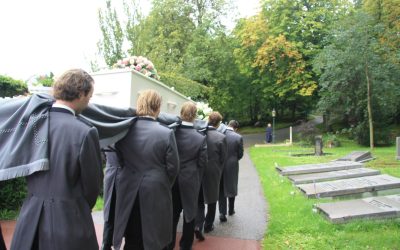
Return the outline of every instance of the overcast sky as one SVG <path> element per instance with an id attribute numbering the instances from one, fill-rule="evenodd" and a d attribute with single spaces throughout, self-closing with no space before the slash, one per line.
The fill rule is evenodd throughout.
<path id="1" fill-rule="evenodd" d="M 90 71 L 89 61 L 93 58 L 97 49 L 96 45 L 101 35 L 99 29 L 97 14 L 98 8 L 103 6 L 105 0 L 5 0 L 0 2 L 0 74 L 7 75 L 17 79 L 26 80 L 34 75 L 47 73 L 51 71 L 57 75 L 70 68 L 81 68 Z M 250 16 L 256 13 L 259 5 L 258 0 L 234 0 L 238 6 L 240 16 Z"/>

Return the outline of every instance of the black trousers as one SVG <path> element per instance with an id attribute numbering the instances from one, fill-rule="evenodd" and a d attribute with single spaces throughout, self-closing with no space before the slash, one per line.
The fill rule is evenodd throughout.
<path id="1" fill-rule="evenodd" d="M 216 202 L 214 203 L 207 204 L 207 213 L 205 216 L 205 208 L 204 197 L 202 187 L 200 187 L 200 190 L 198 202 L 198 210 L 197 215 L 195 221 L 195 229 L 201 231 L 203 231 L 203 227 L 209 228 L 212 227 L 215 219 L 216 207 Z"/>
<path id="2" fill-rule="evenodd" d="M 173 250 L 175 246 L 176 238 L 177 227 L 180 217 L 181 212 L 185 213 L 183 209 L 180 193 L 178 181 L 176 181 L 172 189 L 173 209 L 173 238 L 172 236 L 173 241 L 168 245 L 167 250 Z M 183 227 L 182 236 L 179 244 L 182 250 L 188 250 L 192 248 L 194 237 L 195 219 L 187 222 L 184 215 L 183 217 Z"/>
<path id="3" fill-rule="evenodd" d="M 205 208 L 203 190 L 202 185 L 200 188 L 198 200 L 198 206 L 197 215 L 195 219 L 195 230 L 201 231 L 202 233 L 204 224 L 205 216 Z"/>
<path id="4" fill-rule="evenodd" d="M 124 250 L 139 250 L 144 249 L 142 233 L 142 226 L 140 210 L 139 199 L 139 193 L 138 193 L 132 209 L 131 212 L 125 231 L 125 243 Z"/>
<path id="5" fill-rule="evenodd" d="M 111 250 L 111 248 L 113 241 L 114 222 L 115 214 L 115 201 L 116 197 L 115 186 L 114 186 L 112 194 L 110 208 L 108 221 L 104 221 L 103 235 L 102 250 Z"/>
<path id="6" fill-rule="evenodd" d="M 234 210 L 235 197 L 228 197 L 230 198 L 225 197 L 223 176 L 221 179 L 220 185 L 219 200 L 218 205 L 219 203 L 219 213 L 225 215 L 227 214 L 227 198 L 229 201 L 229 214 L 232 214 Z"/>
<path id="7" fill-rule="evenodd" d="M 0 250 L 6 250 L 6 247 L 2 232 L 1 228 L 1 224 L 0 227 Z"/>

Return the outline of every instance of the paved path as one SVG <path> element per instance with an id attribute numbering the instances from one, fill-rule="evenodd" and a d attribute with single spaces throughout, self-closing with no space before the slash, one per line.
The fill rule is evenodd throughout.
<path id="1" fill-rule="evenodd" d="M 264 236 L 267 225 L 267 209 L 261 185 L 256 171 L 249 157 L 248 151 L 248 147 L 257 143 L 259 136 L 245 135 L 244 140 L 246 149 L 243 158 L 240 162 L 239 181 L 239 194 L 236 199 L 235 206 L 236 213 L 232 216 L 228 216 L 228 221 L 224 223 L 219 223 L 219 217 L 217 212 L 214 231 L 205 235 L 207 240 L 200 242 L 195 239 L 193 247 L 194 250 L 257 250 L 261 249 L 261 241 Z M 8 248 L 11 240 L 15 225 L 15 221 L 0 221 Z M 99 245 L 102 239 L 103 220 L 102 216 L 102 212 L 94 212 L 93 214 Z M 182 229 L 180 222 L 178 232 Z M 180 234 L 178 234 L 177 238 L 180 238 Z"/>

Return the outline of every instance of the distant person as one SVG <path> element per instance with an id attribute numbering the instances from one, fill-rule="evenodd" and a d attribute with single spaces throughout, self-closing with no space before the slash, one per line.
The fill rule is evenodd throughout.
<path id="1" fill-rule="evenodd" d="M 228 147 L 227 154 L 228 155 L 223 172 L 220 185 L 219 208 L 221 222 L 226 222 L 227 220 L 226 216 L 227 212 L 227 198 L 229 201 L 229 209 L 228 213 L 231 217 L 231 215 L 235 214 L 235 206 L 234 208 L 235 198 L 238 193 L 238 181 L 239 165 L 239 161 L 243 156 L 243 141 L 242 136 L 237 133 L 236 132 L 239 126 L 238 122 L 231 119 L 225 132 Z"/>
<path id="2" fill-rule="evenodd" d="M 172 234 L 173 210 L 171 190 L 179 171 L 179 160 L 174 131 L 160 124 L 156 119 L 160 113 L 161 103 L 161 97 L 155 90 L 146 90 L 141 92 L 137 100 L 136 114 L 138 117 L 136 122 L 132 124 L 126 136 L 114 145 L 120 157 L 121 167 L 118 171 L 115 188 L 116 194 L 116 199 L 113 242 L 115 249 L 120 249 L 123 237 L 126 239 L 124 249 L 141 249 L 160 250 L 166 247 L 172 240 Z"/>
<path id="3" fill-rule="evenodd" d="M 183 227 L 182 234 L 179 245 L 181 250 L 191 250 L 194 238 L 195 219 L 197 211 L 198 198 L 201 185 L 201 177 L 207 165 L 207 148 L 206 137 L 195 129 L 193 123 L 196 117 L 197 113 L 196 105 L 192 102 L 185 102 L 181 109 L 181 116 L 182 124 L 176 129 L 175 134 L 179 153 L 180 165 L 180 172 L 172 188 L 173 210 L 173 229 L 172 242 L 166 249 L 173 250 L 175 246 L 176 233 L 180 215 L 183 209 Z"/>
<path id="4" fill-rule="evenodd" d="M 49 170 L 37 172 L 27 177 L 28 195 L 24 202 L 18 218 L 11 245 L 11 249 L 19 250 L 26 249 L 54 250 L 87 249 L 99 249 L 94 224 L 91 214 L 91 210 L 94 206 L 101 187 L 103 177 L 98 134 L 96 129 L 76 116 L 86 108 L 93 93 L 94 79 L 86 72 L 79 69 L 75 69 L 67 71 L 58 78 L 53 87 L 55 102 L 49 112 Z"/>
<path id="5" fill-rule="evenodd" d="M 6 247 L 2 232 L 1 228 L 1 224 L 0 227 L 0 250 L 6 250 Z"/>
<path id="6" fill-rule="evenodd" d="M 212 112 L 209 116 L 208 125 L 207 140 L 208 163 L 205 170 L 202 182 L 202 188 L 200 189 L 199 200 L 199 205 L 196 220 L 195 234 L 197 239 L 204 240 L 203 229 L 204 227 L 204 233 L 208 233 L 214 230 L 214 226 L 213 224 L 215 219 L 216 203 L 219 198 L 219 189 L 220 181 L 227 155 L 227 149 L 226 136 L 223 134 L 217 131 L 223 116 L 218 112 Z M 205 216 L 205 204 L 207 204 L 207 213 Z"/>
<path id="7" fill-rule="evenodd" d="M 272 136 L 273 136 L 272 132 L 273 132 L 272 130 L 271 123 L 268 123 L 266 130 L 266 143 L 271 143 L 272 141 Z"/>

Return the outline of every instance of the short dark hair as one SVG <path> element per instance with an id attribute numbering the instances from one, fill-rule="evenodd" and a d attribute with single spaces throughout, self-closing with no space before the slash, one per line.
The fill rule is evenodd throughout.
<path id="1" fill-rule="evenodd" d="M 80 98 L 82 93 L 87 96 L 93 87 L 94 81 L 92 77 L 85 71 L 81 69 L 72 69 L 65 72 L 59 77 L 56 80 L 53 86 L 53 95 L 56 100 L 72 101 L 76 99 Z"/>
<path id="2" fill-rule="evenodd" d="M 235 120 L 231 120 L 228 124 L 228 126 L 229 126 L 236 129 L 239 128 L 239 122 Z"/>
<path id="3" fill-rule="evenodd" d="M 209 113 L 208 124 L 215 127 L 218 126 L 222 119 L 222 115 L 218 112 L 216 111 Z"/>

